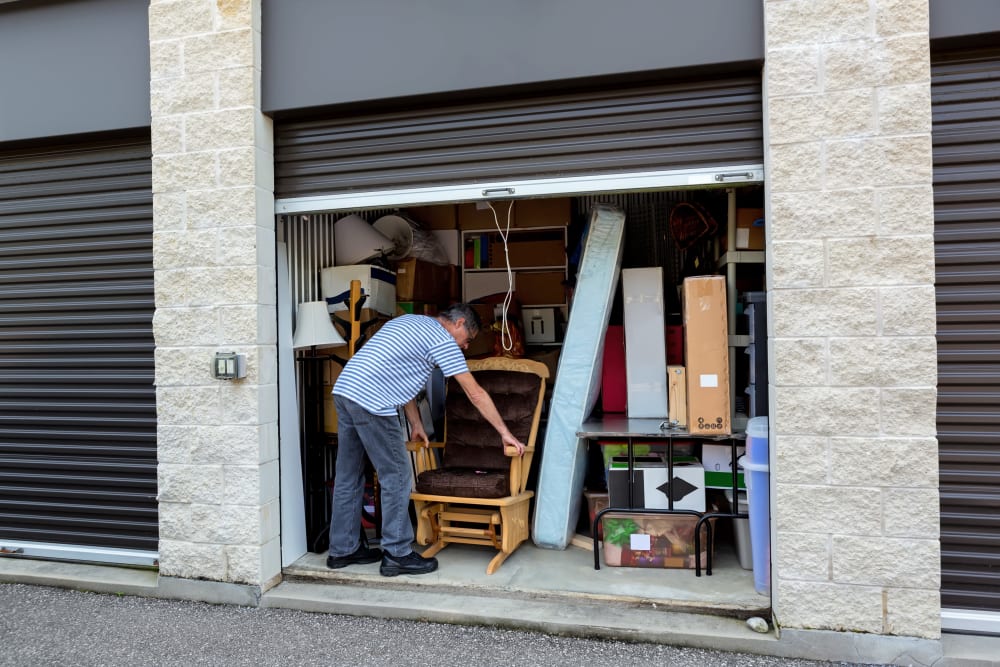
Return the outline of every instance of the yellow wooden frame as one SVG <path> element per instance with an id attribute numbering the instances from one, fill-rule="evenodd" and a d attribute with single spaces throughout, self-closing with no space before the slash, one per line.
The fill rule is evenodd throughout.
<path id="1" fill-rule="evenodd" d="M 523 456 L 518 456 L 514 447 L 505 447 L 505 453 L 510 459 L 510 495 L 500 498 L 475 498 L 412 493 L 417 519 L 416 541 L 422 545 L 431 545 L 422 553 L 426 557 L 433 556 L 450 543 L 458 543 L 491 546 L 499 551 L 487 566 L 487 574 L 493 574 L 510 554 L 529 537 L 529 502 L 534 493 L 526 489 L 527 480 L 531 467 L 549 372 L 547 366 L 538 361 L 500 357 L 468 361 L 470 372 L 489 370 L 531 373 L 539 377 L 538 396 Z M 432 442 L 429 447 L 420 442 L 410 442 L 406 445 L 412 456 L 415 475 L 437 468 L 438 459 L 433 449 L 446 447 L 447 437 L 447 414 L 445 414 L 445 442 Z M 492 432 L 492 427 L 483 419 L 483 428 Z"/>

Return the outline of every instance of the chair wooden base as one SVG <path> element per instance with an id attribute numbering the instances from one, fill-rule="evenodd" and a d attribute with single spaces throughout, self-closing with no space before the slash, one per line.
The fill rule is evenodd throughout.
<path id="1" fill-rule="evenodd" d="M 413 494 L 418 519 L 416 537 L 418 543 L 431 545 L 423 552 L 423 557 L 431 557 L 451 543 L 456 543 L 489 546 L 499 551 L 487 566 L 486 574 L 492 575 L 513 551 L 529 537 L 528 515 L 529 501 L 534 492 L 525 492 L 517 496 L 497 499 L 480 499 L 474 504 L 467 502 L 460 503 L 443 502 L 444 498 L 419 494 Z"/>

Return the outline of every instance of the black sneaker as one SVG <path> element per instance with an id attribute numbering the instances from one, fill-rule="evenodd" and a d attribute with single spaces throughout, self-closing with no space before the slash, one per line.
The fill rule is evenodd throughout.
<path id="1" fill-rule="evenodd" d="M 362 543 L 358 547 L 353 553 L 345 556 L 328 556 L 326 564 L 328 568 L 337 569 L 345 567 L 354 564 L 368 564 L 378 562 L 382 557 L 382 551 L 376 548 L 370 548 Z"/>
<path id="2" fill-rule="evenodd" d="M 424 574 L 432 572 L 436 570 L 438 566 L 438 562 L 436 558 L 425 558 L 418 554 L 412 551 L 408 554 L 400 557 L 391 556 L 387 551 L 382 554 L 382 560 L 380 568 L 380 574 L 384 576 L 396 576 L 402 574 Z"/>

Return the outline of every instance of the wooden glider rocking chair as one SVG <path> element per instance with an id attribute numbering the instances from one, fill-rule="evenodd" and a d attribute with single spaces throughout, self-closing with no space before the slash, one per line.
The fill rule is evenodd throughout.
<path id="1" fill-rule="evenodd" d="M 417 515 L 416 541 L 420 544 L 431 544 L 422 554 L 426 557 L 433 556 L 451 542 L 491 546 L 499 551 L 487 566 L 487 574 L 493 574 L 513 551 L 529 537 L 529 500 L 535 493 L 526 489 L 542 408 L 548 369 L 544 364 L 532 360 L 493 357 L 467 362 L 477 381 L 489 393 L 511 432 L 527 447 L 520 458 L 513 447 L 501 447 L 499 435 L 471 403 L 455 379 L 449 379 L 445 407 L 445 442 L 432 442 L 428 448 L 414 442 L 406 444 L 414 460 L 415 490 L 411 495 Z"/>

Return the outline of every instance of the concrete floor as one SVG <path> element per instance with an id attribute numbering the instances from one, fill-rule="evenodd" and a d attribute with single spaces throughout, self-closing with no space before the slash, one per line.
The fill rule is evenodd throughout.
<path id="1" fill-rule="evenodd" d="M 486 547 L 451 545 L 437 555 L 440 565 L 436 572 L 419 576 L 406 576 L 388 579 L 378 573 L 379 564 L 350 566 L 336 571 L 325 567 L 326 554 L 308 553 L 283 571 L 286 576 L 302 580 L 327 581 L 350 585 L 386 585 L 443 589 L 458 588 L 468 592 L 494 593 L 531 598 L 568 598 L 615 601 L 655 606 L 667 610 L 710 613 L 743 617 L 759 615 L 769 619 L 770 599 L 755 592 L 752 571 L 741 569 L 731 543 L 718 543 L 716 549 L 712 576 L 696 577 L 694 570 L 605 567 L 595 571 L 592 550 L 573 546 L 561 551 L 538 548 L 527 542 L 507 559 L 493 576 L 484 571 L 494 552 Z"/>

